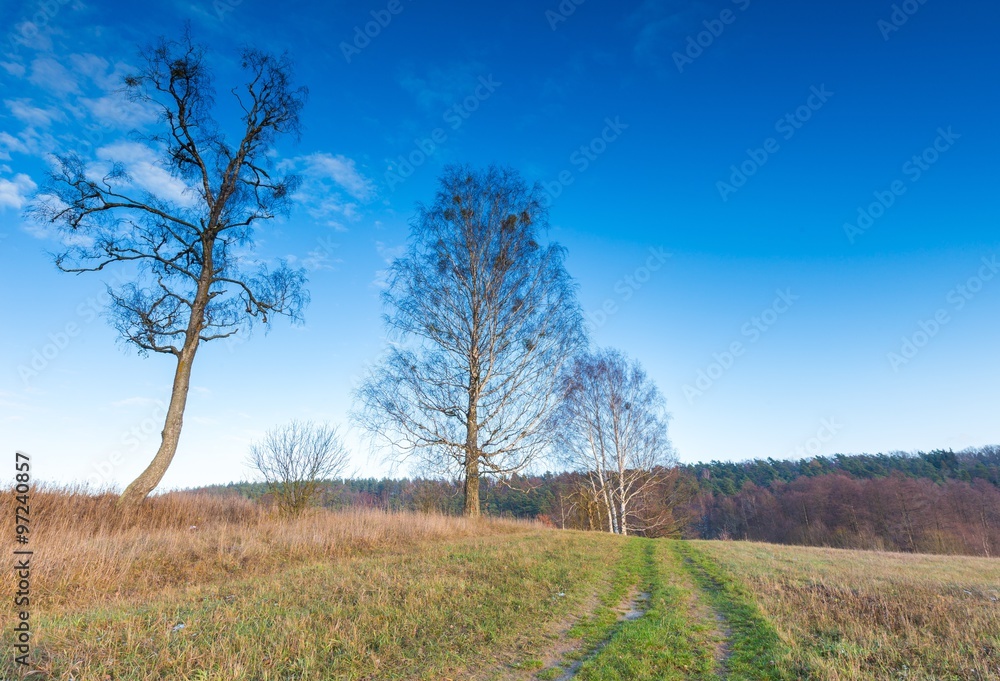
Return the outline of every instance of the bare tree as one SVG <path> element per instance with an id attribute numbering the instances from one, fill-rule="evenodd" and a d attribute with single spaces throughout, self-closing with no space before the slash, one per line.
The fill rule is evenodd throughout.
<path id="1" fill-rule="evenodd" d="M 181 196 L 158 195 L 138 188 L 121 163 L 114 163 L 104 175 L 77 155 L 58 156 L 56 169 L 31 210 L 35 217 L 59 224 L 72 235 L 71 246 L 55 258 L 60 270 L 76 273 L 100 271 L 111 265 L 128 266 L 132 282 L 111 291 L 114 324 L 124 340 L 144 354 L 151 352 L 173 355 L 177 364 L 160 446 L 150 465 L 125 490 L 118 503 L 126 509 L 142 501 L 163 477 L 177 449 L 194 358 L 202 342 L 228 337 L 259 322 L 267 325 L 275 314 L 298 319 L 307 300 L 304 271 L 291 269 L 283 262 L 273 270 L 261 265 L 248 271 L 239 253 L 252 243 L 254 226 L 286 210 L 297 179 L 293 176 L 272 176 L 268 157 L 277 136 L 299 132 L 299 115 L 307 91 L 291 85 L 291 61 L 247 47 L 241 56 L 247 83 L 231 91 L 241 112 L 241 137 L 235 146 L 229 143 L 212 116 L 213 88 L 203 49 L 186 33 L 180 43 L 163 39 L 142 51 L 140 71 L 125 78 L 125 90 L 132 100 L 158 110 L 163 132 L 143 138 L 145 143 L 160 152 L 160 166 L 187 187 Z"/>
<path id="2" fill-rule="evenodd" d="M 609 531 L 623 535 L 634 529 L 653 530 L 657 524 L 671 522 L 671 517 L 654 498 L 670 480 L 675 459 L 667 433 L 668 416 L 665 411 L 665 401 L 639 364 L 615 349 L 577 355 L 564 374 L 561 387 L 562 403 L 552 419 L 558 432 L 560 451 L 569 465 L 584 472 L 592 498 L 601 502 Z"/>
<path id="3" fill-rule="evenodd" d="M 262 441 L 252 444 L 247 464 L 262 475 L 271 493 L 282 510 L 291 514 L 299 514 L 311 504 L 322 480 L 336 477 L 346 466 L 349 461 L 349 454 L 342 441 L 336 428 L 327 424 L 294 421 L 268 431 Z"/>
<path id="4" fill-rule="evenodd" d="M 514 170 L 492 167 L 480 172 L 465 167 L 446 168 L 434 204 L 420 207 L 413 223 L 408 253 L 393 263 L 384 300 L 389 311 L 384 320 L 395 343 L 357 392 L 356 419 L 400 460 L 412 456 L 464 479 L 464 515 L 480 515 L 479 483 L 481 475 L 507 476 L 523 469 L 550 442 L 546 422 L 555 405 L 559 372 L 566 361 L 583 343 L 581 317 L 573 285 L 565 270 L 563 249 L 554 243 L 543 247 L 537 239 L 548 223 L 538 187 L 529 187 Z"/>

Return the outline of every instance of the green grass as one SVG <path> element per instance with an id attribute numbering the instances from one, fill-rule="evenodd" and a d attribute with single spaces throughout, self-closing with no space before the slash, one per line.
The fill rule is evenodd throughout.
<path id="1" fill-rule="evenodd" d="M 780 681 L 811 677 L 809 670 L 794 660 L 791 649 L 784 643 L 773 625 L 762 613 L 744 585 L 688 542 L 671 542 L 671 549 L 705 595 L 710 605 L 724 616 L 730 631 L 730 654 L 725 666 L 728 679 L 735 681 Z"/>
<path id="2" fill-rule="evenodd" d="M 190 587 L 123 585 L 120 595 L 77 589 L 58 599 L 43 578 L 34 584 L 41 598 L 33 606 L 35 679 L 131 679 L 291 681 L 413 679 L 499 681 L 553 681 L 572 669 L 580 681 L 853 679 L 1000 680 L 1000 560 L 912 556 L 743 543 L 654 540 L 516 526 L 501 528 L 452 526 L 440 518 L 427 539 L 404 543 L 390 533 L 343 553 L 302 554 L 285 569 L 261 568 L 236 579 L 211 572 L 215 534 L 198 537 L 180 533 L 164 546 L 172 561 L 201 560 Z M 0 678 L 20 678 L 13 661 L 10 626 L 0 633 Z M 649 592 L 648 610 L 638 619 L 622 620 L 622 608 L 639 592 Z M 315 526 L 328 529 L 349 519 L 323 516 Z M 352 536 L 361 537 L 375 520 L 365 517 Z M 314 525 L 301 524 L 299 541 L 307 542 Z M 422 523 L 417 517 L 382 522 Z"/>
<path id="3" fill-rule="evenodd" d="M 104 606 L 38 613 L 34 625 L 37 636 L 34 657 L 42 673 L 35 678 L 68 679 L 256 679 L 262 681 L 321 679 L 426 679 L 463 678 L 472 671 L 498 668 L 545 648 L 551 627 L 578 610 L 601 584 L 616 561 L 622 544 L 609 536 L 579 533 L 532 532 L 517 535 L 426 544 L 419 551 L 389 552 L 343 561 L 318 563 L 240 582 L 172 591 L 149 603 L 118 603 Z M 12 671 L 9 641 L 5 641 L 0 669 Z"/>
<path id="4" fill-rule="evenodd" d="M 689 548 L 704 557 L 704 562 L 730 574 L 739 575 L 742 590 L 788 643 L 800 669 L 808 669 L 810 678 L 943 681 L 983 681 L 1000 679 L 1000 559 L 912 554 L 785 546 L 743 542 L 689 542 Z"/>
<path id="5" fill-rule="evenodd" d="M 631 539 L 633 546 L 641 547 L 643 559 L 639 572 L 641 588 L 649 593 L 649 607 L 645 614 L 637 619 L 620 623 L 607 642 L 593 658 L 586 660 L 580 668 L 578 678 L 584 681 L 703 679 L 713 678 L 714 661 L 712 654 L 715 644 L 712 627 L 695 618 L 690 587 L 665 541 Z"/>

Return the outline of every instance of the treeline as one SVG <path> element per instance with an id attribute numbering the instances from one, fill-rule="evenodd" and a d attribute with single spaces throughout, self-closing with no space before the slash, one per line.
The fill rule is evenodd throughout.
<path id="1" fill-rule="evenodd" d="M 1000 447 L 992 446 L 958 452 L 946 451 L 822 457 L 796 461 L 760 460 L 735 463 L 725 462 L 678 466 L 635 505 L 633 524 L 641 535 L 714 539 L 736 539 L 845 548 L 992 556 L 1000 552 Z M 606 509 L 591 495 L 585 474 L 564 472 L 529 476 L 516 475 L 503 482 L 484 478 L 481 493 L 484 513 L 495 516 L 535 519 L 565 529 L 607 530 Z M 463 507 L 462 482 L 424 479 L 348 479 L 323 482 L 318 503 L 331 508 L 365 507 L 461 514 Z M 267 488 L 262 483 L 233 483 L 204 489 L 216 493 L 234 493 L 268 502 Z"/>
<path id="2" fill-rule="evenodd" d="M 936 483 L 942 483 L 952 480 L 971 482 L 981 478 L 1000 488 L 1000 446 L 988 446 L 959 452 L 936 450 L 930 452 L 847 455 L 822 456 L 799 460 L 760 459 L 741 462 L 714 462 L 682 466 L 686 472 L 698 477 L 700 489 L 726 495 L 736 494 L 748 481 L 761 488 L 776 482 L 790 482 L 801 477 L 816 477 L 833 474 L 840 474 L 860 479 L 888 477 L 894 473 L 909 477 L 924 478 Z"/>
<path id="3" fill-rule="evenodd" d="M 339 509 L 358 507 L 397 511 L 437 512 L 452 515 L 461 514 L 463 509 L 462 484 L 458 481 L 427 479 L 358 478 L 325 481 L 321 484 L 316 497 L 318 504 L 326 508 Z M 550 513 L 555 506 L 553 499 L 557 485 L 553 484 L 554 474 L 535 477 L 516 476 L 502 484 L 488 478 L 482 480 L 481 493 L 484 513 L 497 517 L 536 518 Z M 239 482 L 201 488 L 197 491 L 223 494 L 234 493 L 268 504 L 271 500 L 266 483 Z"/>
<path id="4" fill-rule="evenodd" d="M 778 543 L 863 549 L 952 554 L 995 555 L 1000 548 L 1000 489 L 983 479 L 968 482 L 955 480 L 936 482 L 926 478 L 908 477 L 896 472 L 887 477 L 857 479 L 841 473 L 799 478 L 790 482 L 778 481 L 765 488 L 748 481 L 736 494 L 701 492 L 691 503 L 687 536 L 711 539 L 735 538 Z"/>

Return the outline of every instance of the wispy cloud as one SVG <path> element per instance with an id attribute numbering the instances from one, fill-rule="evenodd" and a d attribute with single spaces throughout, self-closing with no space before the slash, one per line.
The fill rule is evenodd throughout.
<path id="1" fill-rule="evenodd" d="M 403 255 L 406 251 L 406 245 L 402 244 L 390 246 L 380 241 L 375 241 L 375 249 L 379 256 L 387 265 L 391 265 L 395 260 Z M 389 268 L 384 268 L 376 271 L 372 286 L 379 289 L 384 289 L 388 287 L 388 280 Z"/>
<path id="2" fill-rule="evenodd" d="M 138 129 L 156 121 L 158 113 L 150 105 L 137 102 L 126 102 L 123 96 L 117 93 L 111 93 L 98 98 L 82 98 L 78 101 L 86 108 L 96 123 L 102 126 L 126 130 Z"/>
<path id="3" fill-rule="evenodd" d="M 19 63 L 13 62 L 0 61 L 0 68 L 2 68 L 9 74 L 15 77 L 20 78 L 24 76 L 26 72 L 26 69 L 24 65 Z"/>
<path id="4" fill-rule="evenodd" d="M 348 231 L 342 221 L 353 221 L 358 219 L 361 205 L 373 199 L 376 193 L 375 184 L 359 170 L 355 161 L 344 156 L 321 152 L 284 160 L 278 163 L 278 169 L 300 173 L 303 183 L 294 197 L 312 219 L 337 231 Z"/>
<path id="5" fill-rule="evenodd" d="M 697 0 L 693 2 L 683 2 L 679 0 L 646 0 L 625 19 L 626 29 L 635 33 L 633 55 L 636 62 L 644 65 L 658 67 L 668 63 L 672 65 L 671 54 L 700 19 L 711 13 L 706 4 Z"/>
<path id="6" fill-rule="evenodd" d="M 21 210 L 27 203 L 31 195 L 38 187 L 27 174 L 19 173 L 11 179 L 0 177 L 0 210 L 7 208 L 11 208 L 15 210 Z"/>
<path id="7" fill-rule="evenodd" d="M 43 128 L 49 126 L 54 121 L 66 119 L 65 114 L 57 108 L 43 108 L 34 106 L 31 100 L 26 98 L 3 100 L 5 104 L 15 118 L 26 124 Z"/>
<path id="8" fill-rule="evenodd" d="M 418 75 L 411 66 L 404 66 L 398 80 L 400 86 L 407 92 L 412 95 L 419 106 L 428 111 L 434 111 L 439 108 L 446 108 L 469 94 L 470 90 L 475 88 L 479 78 L 488 71 L 483 64 L 473 61 L 458 63 L 444 67 L 434 67 L 422 75 Z"/>
<path id="9" fill-rule="evenodd" d="M 31 65 L 30 82 L 39 87 L 57 95 L 70 94 L 79 92 L 79 87 L 73 73 L 53 57 L 46 56 L 34 59 Z"/>
<path id="10" fill-rule="evenodd" d="M 156 150 L 137 142 L 123 141 L 100 147 L 96 153 L 97 158 L 107 163 L 97 164 L 90 169 L 95 177 L 102 175 L 107 171 L 111 163 L 118 162 L 122 163 L 130 176 L 133 185 L 139 187 L 164 200 L 172 202 L 183 207 L 190 207 L 197 199 L 196 194 L 179 178 L 174 176 L 160 165 Z"/>
<path id="11" fill-rule="evenodd" d="M 361 201 L 367 201 L 371 199 L 376 191 L 374 183 L 358 171 L 355 161 L 342 155 L 333 155 L 323 152 L 318 152 L 302 157 L 298 159 L 304 167 L 304 174 L 316 178 L 330 180 L 340 186 L 353 197 Z"/>

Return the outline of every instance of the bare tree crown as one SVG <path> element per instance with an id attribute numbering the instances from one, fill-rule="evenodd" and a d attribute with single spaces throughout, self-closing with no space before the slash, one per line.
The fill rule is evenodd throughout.
<path id="1" fill-rule="evenodd" d="M 562 377 L 560 406 L 553 416 L 559 451 L 567 465 L 584 472 L 589 498 L 603 504 L 609 531 L 627 534 L 631 524 L 637 523 L 645 529 L 667 517 L 641 513 L 643 507 L 650 508 L 650 496 L 662 492 L 661 486 L 672 473 L 675 457 L 667 432 L 668 417 L 663 397 L 637 361 L 630 360 L 618 350 L 606 349 L 581 354 L 574 358 Z"/>
<path id="2" fill-rule="evenodd" d="M 141 350 L 179 355 L 185 343 L 226 337 L 257 320 L 267 323 L 271 315 L 282 314 L 298 319 L 307 300 L 302 270 L 292 270 L 283 262 L 273 269 L 261 264 L 247 271 L 238 251 L 252 242 L 254 225 L 286 211 L 298 178 L 273 174 L 268 154 L 277 136 L 297 133 L 306 90 L 291 86 L 291 61 L 250 48 L 243 50 L 241 64 L 248 76 L 245 86 L 231 90 L 241 110 L 242 136 L 232 145 L 212 117 L 214 91 L 204 52 L 187 34 L 181 42 L 163 40 L 143 50 L 140 71 L 125 78 L 125 92 L 132 101 L 158 110 L 162 131 L 139 138 L 160 154 L 160 166 L 187 187 L 181 196 L 137 189 L 124 164 L 116 161 L 102 172 L 75 153 L 56 157 L 56 167 L 33 209 L 35 216 L 59 224 L 74 235 L 72 245 L 56 256 L 57 267 L 68 272 L 99 271 L 114 263 L 132 263 L 138 275 L 133 281 L 112 291 L 114 323 L 124 339 Z"/>
<path id="3" fill-rule="evenodd" d="M 338 475 L 349 463 L 349 453 L 343 444 L 337 429 L 327 424 L 319 424 L 309 421 L 293 421 L 287 424 L 268 431 L 261 441 L 254 443 L 250 449 L 248 464 L 262 475 L 279 506 L 285 511 L 293 513 L 301 512 L 313 502 L 320 482 Z"/>
<path id="4" fill-rule="evenodd" d="M 384 321 L 397 342 L 359 391 L 359 421 L 399 455 L 415 454 L 441 468 L 464 470 L 467 481 L 478 480 L 480 463 L 484 472 L 502 476 L 522 469 L 548 444 L 547 417 L 554 405 L 556 381 L 561 366 L 583 342 L 580 310 L 575 298 L 575 288 L 565 270 L 563 249 L 554 243 L 543 247 L 538 236 L 546 227 L 546 216 L 537 187 L 528 186 L 515 171 L 494 167 L 478 172 L 462 166 L 446 168 L 434 203 L 418 208 L 407 254 L 393 262 L 384 298 L 388 311 Z"/>

